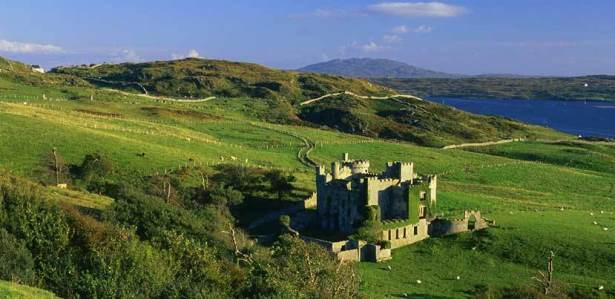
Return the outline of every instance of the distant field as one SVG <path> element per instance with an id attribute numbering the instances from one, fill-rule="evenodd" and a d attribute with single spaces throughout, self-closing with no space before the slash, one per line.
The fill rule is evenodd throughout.
<path id="1" fill-rule="evenodd" d="M 418 172 L 439 174 L 438 213 L 456 217 L 465 209 L 479 209 L 499 225 L 484 236 L 461 235 L 456 237 L 429 240 L 418 245 L 395 250 L 393 260 L 383 264 L 362 263 L 358 265 L 363 278 L 362 291 L 375 298 L 402 296 L 405 292 L 412 298 L 464 298 L 479 284 L 499 286 L 530 285 L 532 276 L 542 269 L 548 250 L 556 251 L 556 279 L 591 289 L 603 284 L 606 290 L 615 290 L 615 251 L 611 250 L 615 242 L 615 146 L 598 144 L 520 142 L 487 147 L 447 150 L 424 147 L 299 126 L 270 124 L 258 120 L 254 108 L 264 103 L 247 99 L 221 98 L 202 103 L 173 103 L 109 93 L 94 99 L 42 99 L 38 91 L 24 88 L 24 93 L 12 97 L 0 92 L 0 167 L 22 176 L 35 177 L 35 171 L 42 166 L 42 158 L 54 146 L 71 163 L 79 163 L 85 154 L 99 151 L 109 156 L 117 167 L 117 175 L 134 172 L 147 173 L 190 163 L 201 163 L 206 166 L 234 163 L 267 168 L 278 168 L 296 174 L 298 186 L 313 190 L 313 168 L 302 164 L 297 155 L 304 146 L 303 138 L 315 145 L 309 157 L 326 165 L 348 151 L 353 158 L 369 159 L 374 170 L 382 170 L 385 162 L 394 160 L 413 161 Z M 59 200 L 91 208 L 104 209 L 112 199 L 58 190 L 51 190 Z"/>
<path id="2" fill-rule="evenodd" d="M 435 78 L 401 79 L 385 78 L 372 80 L 377 83 L 391 88 L 425 97 L 475 98 L 490 99 L 543 99 L 552 100 L 556 99 L 565 100 L 602 100 L 615 101 L 615 76 L 597 76 L 569 77 L 546 77 L 524 78 L 487 77 L 447 79 Z"/>

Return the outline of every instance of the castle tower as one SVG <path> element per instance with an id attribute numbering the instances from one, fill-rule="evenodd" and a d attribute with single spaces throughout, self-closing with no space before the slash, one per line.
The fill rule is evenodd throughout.
<path id="1" fill-rule="evenodd" d="M 370 164 L 369 161 L 365 160 L 357 160 L 352 162 L 351 171 L 352 169 L 352 174 L 367 174 L 369 171 Z"/>
<path id="2" fill-rule="evenodd" d="M 414 163 L 408 163 L 396 161 L 397 162 L 388 162 L 386 165 L 385 175 L 390 178 L 398 179 L 402 182 L 410 181 L 411 183 L 414 178 Z"/>

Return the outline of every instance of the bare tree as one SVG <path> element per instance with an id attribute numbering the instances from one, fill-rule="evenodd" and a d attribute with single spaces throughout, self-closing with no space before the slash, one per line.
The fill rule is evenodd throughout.
<path id="1" fill-rule="evenodd" d="M 553 251 L 551 251 L 549 256 L 547 258 L 547 272 L 546 274 L 541 271 L 538 272 L 540 277 L 533 277 L 538 283 L 539 285 L 542 289 L 545 295 L 547 295 L 551 293 L 553 286 L 553 260 L 554 256 L 555 256 Z"/>
<path id="2" fill-rule="evenodd" d="M 62 184 L 65 174 L 67 170 L 67 167 L 63 158 L 59 153 L 57 148 L 53 147 L 47 159 L 48 160 L 47 165 L 49 171 L 52 172 L 52 176 L 54 177 L 54 181 L 56 185 Z"/>

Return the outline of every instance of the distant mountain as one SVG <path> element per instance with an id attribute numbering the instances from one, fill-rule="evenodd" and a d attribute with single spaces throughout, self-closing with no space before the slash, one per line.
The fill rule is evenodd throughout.
<path id="1" fill-rule="evenodd" d="M 402 62 L 386 59 L 358 58 L 351 58 L 349 59 L 337 59 L 325 62 L 309 65 L 299 69 L 302 72 L 310 72 L 344 76 L 350 77 L 373 78 L 455 78 L 462 77 L 462 75 L 451 74 L 429 70 L 413 66 Z"/>

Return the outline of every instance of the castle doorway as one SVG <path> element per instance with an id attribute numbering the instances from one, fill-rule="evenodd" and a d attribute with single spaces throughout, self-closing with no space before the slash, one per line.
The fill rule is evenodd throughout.
<path id="1" fill-rule="evenodd" d="M 468 229 L 469 231 L 473 231 L 476 227 L 476 222 L 477 220 L 474 214 L 471 214 L 469 218 L 468 219 Z"/>

